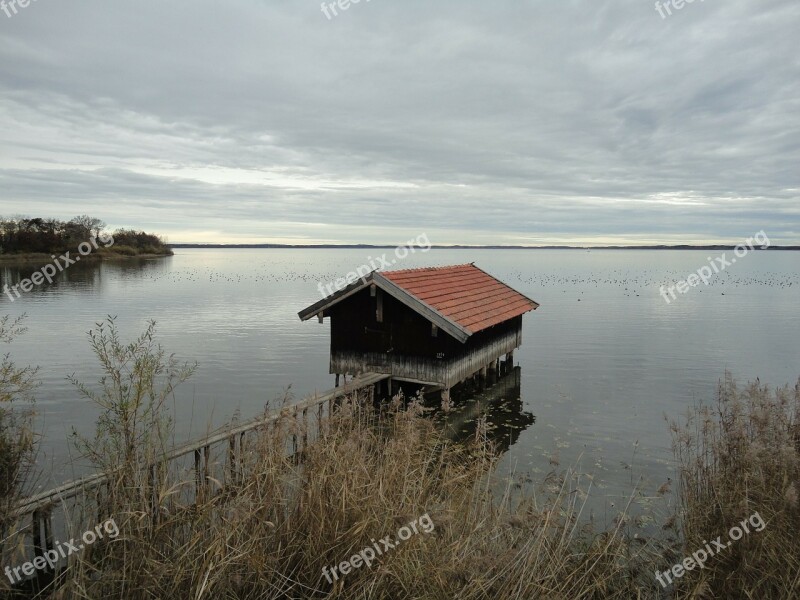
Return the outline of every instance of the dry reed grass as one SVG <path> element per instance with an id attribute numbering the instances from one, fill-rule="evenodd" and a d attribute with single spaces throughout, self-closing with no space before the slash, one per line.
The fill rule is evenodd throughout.
<path id="1" fill-rule="evenodd" d="M 757 511 L 766 523 L 764 531 L 750 533 L 708 561 L 702 570 L 694 569 L 677 582 L 676 598 L 695 598 L 792 599 L 800 597 L 800 511 L 798 507 L 798 488 L 800 481 L 800 381 L 794 388 L 786 387 L 773 390 L 757 381 L 740 388 L 729 373 L 719 384 L 717 403 L 712 407 L 694 407 L 686 424 L 672 424 L 675 451 L 681 468 L 682 527 L 686 554 L 703 547 L 705 542 L 726 535 L 730 528 Z"/>
<path id="2" fill-rule="evenodd" d="M 430 420 L 423 418 L 421 406 L 413 399 L 405 409 L 397 398 L 393 406 L 376 413 L 358 401 L 344 403 L 324 425 L 324 437 L 308 448 L 300 464 L 286 453 L 285 440 L 297 423 L 288 416 L 249 442 L 246 462 L 247 478 L 195 505 L 175 502 L 177 483 L 159 490 L 161 512 L 157 525 L 152 523 L 141 492 L 147 481 L 118 481 L 113 512 L 123 534 L 113 542 L 95 546 L 71 567 L 56 598 L 190 599 L 353 598 L 393 599 L 400 598 L 624 598 L 647 597 L 639 591 L 651 585 L 647 570 L 635 566 L 650 561 L 647 544 L 632 544 L 620 525 L 596 535 L 580 524 L 580 505 L 566 475 L 558 492 L 550 498 L 512 503 L 510 493 L 498 499 L 492 495 L 492 479 L 497 456 L 485 438 L 469 446 L 449 444 Z M 322 567 L 336 565 L 427 512 L 436 527 L 431 535 L 419 534 L 378 558 L 371 568 L 363 566 L 331 585 L 322 575 Z"/>
<path id="3" fill-rule="evenodd" d="M 756 384 L 739 391 L 730 376 L 721 383 L 717 409 L 697 408 L 686 426 L 673 424 L 676 454 L 681 466 L 682 528 L 686 543 L 665 556 L 662 541 L 631 534 L 625 512 L 597 532 L 583 511 L 575 473 L 552 471 L 543 485 L 545 492 L 520 499 L 509 486 L 498 491 L 498 455 L 480 426 L 472 443 L 450 443 L 416 399 L 396 398 L 377 409 L 364 397 L 351 397 L 320 423 L 319 440 L 303 449 L 301 460 L 287 452 L 287 438 L 309 434 L 288 409 L 269 427 L 252 434 L 241 449 L 241 467 L 231 481 L 215 481 L 198 496 L 186 492 L 196 486 L 193 472 L 141 469 L 164 456 L 171 429 L 164 402 L 190 372 L 152 343 L 152 327 L 131 345 L 120 343 L 112 321 L 94 333 L 92 345 L 107 373 L 98 392 L 75 382 L 103 410 L 96 439 L 82 441 L 86 456 L 115 476 L 103 502 L 104 511 L 86 526 L 112 515 L 122 532 L 116 539 L 99 542 L 75 557 L 55 585 L 41 594 L 40 598 L 77 599 L 261 600 L 294 598 L 399 599 L 457 598 L 467 600 L 645 598 L 667 597 L 652 574 L 710 540 L 758 509 L 768 524 L 767 530 L 739 541 L 728 554 L 711 559 L 704 570 L 691 572 L 669 593 L 682 598 L 796 598 L 798 572 L 797 505 L 800 387 L 773 392 Z M 398 547 L 330 585 L 321 569 L 336 565 L 426 513 L 435 525 L 434 533 L 415 535 Z"/>

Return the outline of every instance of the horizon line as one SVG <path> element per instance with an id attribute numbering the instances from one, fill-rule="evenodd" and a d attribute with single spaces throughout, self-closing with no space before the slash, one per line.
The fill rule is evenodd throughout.
<path id="1" fill-rule="evenodd" d="M 603 249 L 705 249 L 713 250 L 722 249 L 735 249 L 740 243 L 728 244 L 648 244 L 626 245 L 558 245 L 551 244 L 541 245 L 498 245 L 432 244 L 427 248 L 434 249 L 573 249 L 580 250 Z M 360 243 L 338 244 L 312 244 L 247 243 L 187 242 L 166 243 L 170 248 L 225 248 L 274 249 L 287 248 L 318 249 L 397 248 L 398 244 L 372 244 Z M 800 250 L 800 245 L 771 245 L 766 248 L 755 246 L 754 250 Z"/>

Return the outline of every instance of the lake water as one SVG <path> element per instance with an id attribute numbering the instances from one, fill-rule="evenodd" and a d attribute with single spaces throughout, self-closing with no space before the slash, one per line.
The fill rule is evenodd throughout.
<path id="1" fill-rule="evenodd" d="M 432 250 L 398 261 L 397 269 L 472 262 L 542 304 L 538 310 L 524 316 L 523 347 L 514 354 L 520 369 L 520 387 L 510 386 L 493 408 L 496 423 L 515 423 L 519 430 L 496 429 L 509 447 L 501 467 L 541 478 L 558 462 L 561 468 L 574 464 L 594 478 L 592 495 L 597 505 L 611 509 L 631 493 L 631 482 L 643 477 L 643 489 L 651 494 L 674 473 L 666 416 L 678 419 L 693 403 L 713 400 L 718 379 L 729 369 L 740 381 L 757 377 L 773 385 L 794 384 L 800 373 L 800 253 L 784 251 L 754 252 L 667 305 L 658 286 L 684 279 L 720 251 L 558 250 Z M 197 373 L 176 393 L 177 434 L 182 441 L 226 422 L 237 413 L 249 419 L 290 388 L 296 398 L 333 387 L 334 377 L 328 374 L 329 323 L 301 322 L 296 313 L 321 298 L 318 283 L 328 283 L 390 249 L 261 249 L 255 250 L 179 249 L 171 258 L 72 265 L 54 285 L 40 287 L 13 302 L 1 295 L 0 314 L 27 315 L 28 331 L 9 348 L 16 363 L 39 365 L 42 385 L 37 395 L 44 487 L 79 474 L 67 464 L 73 451 L 66 440 L 73 427 L 84 434 L 92 431 L 96 412 L 65 379 L 73 373 L 88 383 L 100 375 L 85 333 L 107 315 L 116 315 L 121 332 L 130 339 L 145 329 L 148 319 L 158 321 L 157 339 L 180 359 L 199 362 Z M 1 283 L 14 282 L 33 273 L 34 266 L 0 264 Z"/>

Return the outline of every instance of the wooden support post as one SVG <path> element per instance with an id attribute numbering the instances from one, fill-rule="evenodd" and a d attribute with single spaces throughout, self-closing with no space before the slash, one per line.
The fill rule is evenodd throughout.
<path id="1" fill-rule="evenodd" d="M 109 480 L 105 485 L 98 489 L 98 494 L 101 498 L 102 504 L 99 504 L 98 509 L 98 522 L 104 521 L 111 515 L 112 499 L 112 484 Z M 104 490 L 105 494 L 103 497 L 101 494 L 100 489 Z"/>
<path id="2" fill-rule="evenodd" d="M 487 370 L 488 376 L 490 383 L 494 383 L 496 379 L 496 362 L 492 361 L 486 366 Z"/>
<path id="3" fill-rule="evenodd" d="M 308 445 L 308 408 L 304 408 L 302 412 L 303 421 L 302 426 L 302 449 L 305 450 Z"/>
<path id="4" fill-rule="evenodd" d="M 208 445 L 203 447 L 203 468 L 204 476 L 203 481 L 205 490 L 208 495 L 209 490 L 210 472 L 209 473 L 210 463 L 210 446 Z"/>
<path id="5" fill-rule="evenodd" d="M 31 514 L 32 521 L 31 525 L 32 529 L 32 537 L 34 553 L 35 557 L 43 556 L 48 550 L 54 548 L 54 543 L 52 529 L 52 506 L 36 510 Z"/>
<path id="6" fill-rule="evenodd" d="M 201 451 L 197 448 L 194 452 L 195 472 L 195 480 L 196 487 L 195 491 L 196 497 L 196 501 L 200 500 L 202 492 L 202 464 Z"/>
<path id="7" fill-rule="evenodd" d="M 42 518 L 40 510 L 36 510 L 31 514 L 32 521 L 31 526 L 34 555 L 37 556 L 43 555 L 44 551 L 42 546 L 41 523 Z"/>
<path id="8" fill-rule="evenodd" d="M 32 537 L 34 553 L 34 557 L 43 556 L 49 549 L 54 547 L 53 543 L 52 528 L 52 516 L 51 507 L 39 509 L 34 511 L 31 517 Z"/>
<path id="9" fill-rule="evenodd" d="M 297 433 L 298 423 L 298 414 L 296 409 L 293 415 L 294 431 L 292 434 L 292 456 L 296 457 L 298 453 L 298 437 Z"/>
<path id="10" fill-rule="evenodd" d="M 54 549 L 53 528 L 52 507 L 48 507 L 43 513 L 44 542 L 45 548 L 47 550 Z"/>
<path id="11" fill-rule="evenodd" d="M 159 467 L 158 463 L 150 466 L 150 505 L 152 522 L 154 526 L 158 524 L 160 515 L 159 486 L 160 488 Z"/>
<path id="12" fill-rule="evenodd" d="M 444 388 L 441 393 L 441 408 L 444 413 L 449 413 L 451 409 L 450 390 L 449 388 Z"/>
<path id="13" fill-rule="evenodd" d="M 208 467 L 210 450 L 209 446 L 204 446 L 203 448 L 199 448 L 194 451 L 195 459 L 196 489 L 196 499 L 201 502 L 205 500 L 206 496 L 206 490 L 208 482 Z"/>
<path id="14" fill-rule="evenodd" d="M 335 387 L 339 387 L 340 379 L 340 374 L 338 373 L 336 373 L 335 378 Z"/>
<path id="15" fill-rule="evenodd" d="M 229 472 L 230 480 L 232 484 L 236 484 L 238 480 L 237 458 L 236 445 L 236 436 L 231 436 L 229 439 Z"/>
<path id="16" fill-rule="evenodd" d="M 484 389 L 486 385 L 487 371 L 487 367 L 482 367 L 484 368 L 481 368 L 479 373 L 480 383 L 479 382 L 480 389 Z"/>
<path id="17" fill-rule="evenodd" d="M 245 440 L 246 432 L 242 432 L 239 437 L 239 444 L 238 449 L 239 451 L 237 457 L 238 468 L 240 475 L 240 481 L 243 479 L 245 470 L 244 459 L 246 455 L 246 447 Z"/>

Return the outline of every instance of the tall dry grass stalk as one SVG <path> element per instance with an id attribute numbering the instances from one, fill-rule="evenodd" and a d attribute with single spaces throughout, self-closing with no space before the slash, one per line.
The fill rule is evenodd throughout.
<path id="1" fill-rule="evenodd" d="M 800 382 L 793 388 L 786 387 L 774 390 L 757 382 L 740 388 L 729 373 L 719 384 L 716 407 L 697 407 L 691 411 L 686 424 L 672 424 L 674 446 L 681 470 L 682 525 L 686 555 L 721 535 L 724 542 L 730 528 L 757 511 L 767 524 L 763 531 L 749 533 L 709 560 L 703 569 L 695 569 L 678 581 L 676 596 L 683 598 L 747 598 L 792 599 L 800 597 L 800 510 L 798 506 L 800 485 Z"/>

